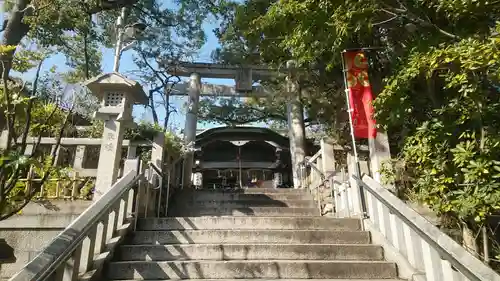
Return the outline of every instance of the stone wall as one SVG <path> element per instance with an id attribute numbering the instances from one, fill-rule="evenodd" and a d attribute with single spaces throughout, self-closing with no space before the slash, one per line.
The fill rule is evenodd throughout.
<path id="1" fill-rule="evenodd" d="M 0 280 L 6 280 L 20 270 L 25 264 L 31 260 L 58 234 L 64 229 L 90 205 L 93 201 L 81 201 L 51 200 L 50 202 L 46 200 L 32 202 L 25 207 L 20 215 L 16 215 L 4 221 L 0 221 L 0 238 L 5 239 L 7 244 L 14 248 L 16 262 L 12 264 L 2 264 L 0 270 Z"/>

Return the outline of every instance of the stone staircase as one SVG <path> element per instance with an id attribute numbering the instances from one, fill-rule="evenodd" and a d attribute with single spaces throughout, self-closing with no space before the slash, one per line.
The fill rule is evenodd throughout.
<path id="1" fill-rule="evenodd" d="M 109 262 L 104 272 L 106 280 L 163 280 L 182 279 L 227 280 L 244 279 L 263 280 L 280 279 L 293 280 L 297 279 L 360 280 L 397 280 L 397 269 L 394 263 L 384 261 L 383 247 L 370 244 L 370 233 L 361 230 L 361 220 L 320 217 L 315 203 L 306 191 L 287 189 L 266 189 L 256 188 L 237 191 L 189 190 L 180 192 L 175 196 L 169 213 L 173 217 L 140 219 L 136 229 L 114 253 L 113 261 Z"/>

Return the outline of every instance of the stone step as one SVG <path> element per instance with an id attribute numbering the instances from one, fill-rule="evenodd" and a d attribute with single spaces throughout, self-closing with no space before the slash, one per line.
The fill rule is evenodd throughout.
<path id="1" fill-rule="evenodd" d="M 176 217 L 216 216 L 318 216 L 320 211 L 316 208 L 299 208 L 277 207 L 249 207 L 245 208 L 203 207 L 196 207 L 192 208 L 176 208 L 169 212 L 169 216 Z"/>
<path id="2" fill-rule="evenodd" d="M 227 201 L 238 200 L 312 200 L 312 196 L 308 193 L 266 193 L 268 194 L 260 193 L 248 193 L 228 192 L 206 191 L 201 190 L 197 191 L 182 191 L 175 194 L 176 200 L 185 201 L 204 201 L 223 200 Z"/>
<path id="3" fill-rule="evenodd" d="M 289 261 L 280 260 L 230 261 L 194 261 L 159 262 L 147 261 L 132 261 L 110 262 L 106 271 L 106 277 L 110 279 L 156 279 L 245 279 L 259 278 L 264 279 L 322 279 L 357 278 L 361 279 L 376 278 L 382 279 L 397 278 L 397 272 L 395 263 L 380 261 L 310 261 L 299 260 Z"/>
<path id="4" fill-rule="evenodd" d="M 361 261 L 370 260 L 375 260 L 379 261 L 383 259 L 383 251 L 382 247 L 374 245 L 346 245 L 318 244 L 207 244 L 181 244 L 179 245 L 125 245 L 120 247 L 115 255 L 115 260 L 128 261 L 169 261 L 192 260 L 289 260 L 297 259 L 304 260 L 357 260 Z"/>
<path id="5" fill-rule="evenodd" d="M 241 217 L 222 216 L 220 217 L 207 216 L 205 217 L 183 217 L 161 218 L 144 218 L 138 220 L 138 230 L 180 230 L 211 229 L 215 230 L 228 229 L 234 230 L 235 229 L 277 229 L 275 230 L 283 229 L 298 230 L 302 229 L 311 230 L 317 229 L 334 230 L 340 231 L 345 230 L 357 231 L 361 230 L 361 220 L 353 218 L 337 218 L 315 217 L 255 217 L 251 216 Z"/>
<path id="6" fill-rule="evenodd" d="M 181 208 L 204 207 L 212 207 L 235 208 L 258 207 L 289 207 L 304 208 L 315 207 L 317 204 L 312 200 L 282 200 L 284 201 L 276 200 L 238 200 L 228 201 L 224 200 L 198 201 L 184 201 L 178 200 L 171 206 L 174 208 Z"/>
<path id="7" fill-rule="evenodd" d="M 404 281 L 400 279 L 368 279 L 370 280 L 364 279 L 354 279 L 348 278 L 350 279 L 308 279 L 306 280 L 313 281 Z M 201 280 L 208 281 L 271 281 L 268 279 L 236 279 L 238 280 L 232 279 L 203 279 Z M 284 281 L 302 281 L 305 279 L 279 279 L 277 280 Z M 178 280 L 182 280 L 180 279 L 168 279 L 160 280 L 154 279 L 154 281 L 159 281 Z M 199 281 L 199 279 L 181 279 L 184 281 Z M 119 280 L 122 281 L 136 281 L 137 279 L 131 280 L 133 279 L 129 279 L 127 280 Z M 142 279 L 140 280 L 147 281 L 153 281 L 153 279 L 147 279 L 149 280 Z M 108 281 L 110 280 L 105 280 Z"/>
<path id="8" fill-rule="evenodd" d="M 130 234 L 127 238 L 127 243 L 134 244 L 154 244 L 158 245 L 173 244 L 211 244 L 216 243 L 221 244 L 226 243 L 230 244 L 239 243 L 255 243 L 304 244 L 308 243 L 323 244 L 366 244 L 370 243 L 370 236 L 369 232 L 361 231 L 346 231 L 324 230 L 185 230 L 175 231 L 137 231 Z"/>
<path id="9" fill-rule="evenodd" d="M 309 194 L 309 191 L 305 189 L 282 188 L 255 188 L 233 189 L 211 189 L 205 188 L 207 189 L 201 189 L 197 190 L 195 189 L 185 190 L 179 191 L 183 193 L 186 192 L 190 192 L 190 191 L 195 193 L 200 192 L 226 193 L 253 194 L 265 194 L 269 193 L 296 194 Z"/>

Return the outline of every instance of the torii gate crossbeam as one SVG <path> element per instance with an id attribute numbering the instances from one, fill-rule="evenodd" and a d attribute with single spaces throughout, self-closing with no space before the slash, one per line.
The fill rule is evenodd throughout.
<path id="1" fill-rule="evenodd" d="M 276 69 L 255 65 L 242 65 L 242 66 L 218 64 L 206 63 L 200 63 L 178 62 L 180 63 L 170 64 L 166 67 L 168 74 L 186 77 L 190 76 L 193 73 L 197 73 L 206 78 L 234 79 L 236 73 L 244 71 L 251 71 L 252 77 L 256 80 L 263 80 L 280 74 L 287 75 L 287 69 Z"/>
<path id="2" fill-rule="evenodd" d="M 270 93 L 261 86 L 252 86 L 253 90 L 250 92 L 237 92 L 235 87 L 231 86 L 224 85 L 208 84 L 201 84 L 200 96 L 208 96 L 231 97 L 265 97 L 272 93 Z M 188 94 L 189 87 L 189 83 L 178 83 L 174 85 L 168 85 L 171 96 L 184 96 Z"/>

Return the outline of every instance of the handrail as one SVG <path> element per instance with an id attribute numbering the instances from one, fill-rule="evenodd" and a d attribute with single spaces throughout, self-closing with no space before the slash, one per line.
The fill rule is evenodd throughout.
<path id="1" fill-rule="evenodd" d="M 322 171 L 318 169 L 316 165 L 309 161 L 309 159 L 305 159 L 304 161 L 300 162 L 299 162 L 297 166 L 298 166 L 297 170 L 301 168 L 301 166 L 305 167 L 309 167 L 313 168 L 316 172 L 318 172 L 323 181 L 324 179 L 325 181 L 325 176 L 323 172 Z"/>
<path id="2" fill-rule="evenodd" d="M 149 162 L 149 164 L 153 169 L 154 170 L 163 178 L 163 173 L 159 167 L 155 164 L 153 162 Z"/>
<path id="3" fill-rule="evenodd" d="M 313 162 L 318 158 L 321 156 L 321 150 L 318 151 L 318 152 L 308 159 L 309 162 Z"/>
<path id="4" fill-rule="evenodd" d="M 53 280 L 62 280 L 62 275 L 66 274 L 66 261 L 73 258 L 75 259 L 72 271 L 76 270 L 76 276 L 78 275 L 78 267 L 81 257 L 81 249 L 83 241 L 86 237 L 93 236 L 99 222 L 108 222 L 107 216 L 115 210 L 114 223 L 111 233 L 117 230 L 120 214 L 125 222 L 127 217 L 127 201 L 124 197 L 137 183 L 142 177 L 142 175 L 136 175 L 137 172 L 132 170 L 116 182 L 101 198 L 96 201 L 78 217 L 64 230 L 50 242 L 50 244 L 19 272 L 9 280 L 12 281 L 36 281 L 47 280 L 55 273 L 57 277 Z M 90 253 L 88 259 L 93 259 L 93 249 L 91 255 Z M 102 235 L 106 238 L 107 232 L 103 231 Z M 103 228 L 109 230 L 110 226 Z M 122 207 L 122 199 L 125 202 Z M 91 238 L 95 241 L 96 237 Z M 73 271 L 72 276 L 75 276 Z"/>
<path id="5" fill-rule="evenodd" d="M 158 188 L 153 188 L 155 189 L 159 189 L 158 201 L 157 210 L 157 217 L 160 217 L 161 205 L 162 194 L 163 188 L 164 174 L 162 170 L 154 163 L 150 161 L 148 164 L 156 173 L 161 178 L 160 181 Z M 169 188 L 170 188 L 168 184 L 167 186 L 167 197 L 166 208 L 168 208 L 168 204 Z"/>
<path id="6" fill-rule="evenodd" d="M 303 161 L 298 163 L 298 167 L 297 170 L 301 169 L 301 167 L 309 167 L 313 168 L 316 172 L 318 172 L 321 178 L 322 182 L 323 184 L 331 178 L 338 174 L 338 172 L 336 171 L 331 172 L 326 175 L 320 170 L 319 170 L 317 166 L 311 162 L 307 161 L 309 160 L 307 159 Z"/>
<path id="7" fill-rule="evenodd" d="M 303 167 L 310 167 L 319 173 L 321 180 L 321 184 L 317 186 L 314 187 L 315 192 L 316 190 L 318 205 L 318 209 L 320 214 L 322 214 L 322 201 L 320 195 L 319 187 L 323 184 L 334 175 L 330 174 L 327 179 L 326 175 L 313 163 L 314 161 L 315 160 L 319 158 L 320 152 L 319 151 L 316 155 L 311 158 L 308 157 L 302 161 L 298 163 L 297 168 L 297 175 L 298 173 L 301 181 L 303 181 L 304 180 L 303 175 L 301 169 Z M 309 191 L 312 192 L 312 191 L 309 185 Z"/>
<path id="8" fill-rule="evenodd" d="M 383 187 L 373 179 L 366 175 L 361 179 L 355 176 L 351 176 L 361 187 L 372 195 L 390 210 L 389 211 L 405 223 L 408 227 L 414 231 L 438 253 L 440 257 L 449 261 L 451 265 L 467 278 L 471 281 L 500 281 L 500 275 L 492 269 L 484 264 L 478 259 L 468 252 L 460 245 L 432 224 L 389 191 Z"/>

